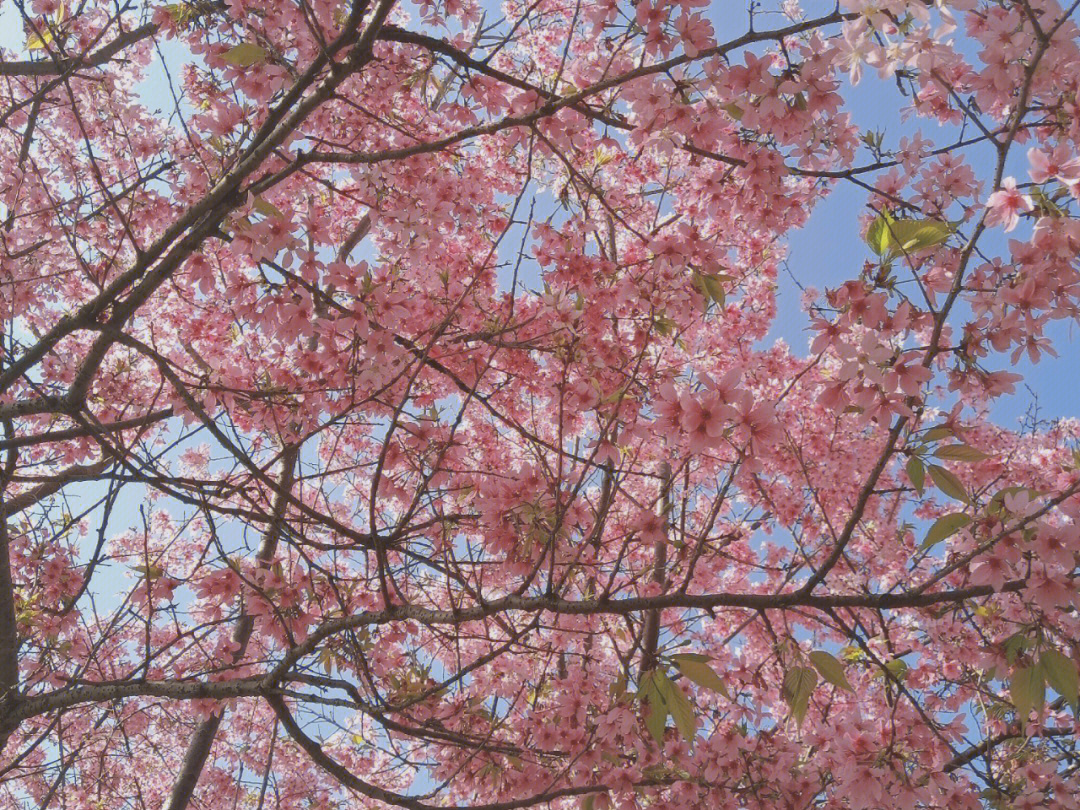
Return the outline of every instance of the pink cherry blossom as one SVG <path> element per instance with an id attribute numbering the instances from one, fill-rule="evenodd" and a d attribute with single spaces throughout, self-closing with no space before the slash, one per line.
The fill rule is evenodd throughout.
<path id="1" fill-rule="evenodd" d="M 1069 399 L 1068 359 L 1080 307 L 1080 9 L 1051 1 L 756 0 L 748 12 L 707 0 L 557 0 L 116 2 L 38 0 L 1 6 L 0 204 L 0 809 L 198 808 L 475 810 L 1074 809 L 1080 791 L 1071 668 L 1080 645 L 1080 423 Z"/>
<path id="2" fill-rule="evenodd" d="M 1022 193 L 1017 189 L 1015 178 L 1007 177 L 1002 180 L 1000 189 L 991 194 L 987 201 L 988 213 L 986 219 L 988 225 L 1004 224 L 1006 232 L 1014 230 L 1018 223 L 1020 213 L 1033 211 L 1034 206 L 1031 197 Z"/>

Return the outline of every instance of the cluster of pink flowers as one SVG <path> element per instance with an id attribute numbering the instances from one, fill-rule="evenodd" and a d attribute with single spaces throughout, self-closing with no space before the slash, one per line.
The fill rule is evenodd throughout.
<path id="1" fill-rule="evenodd" d="M 1017 430 L 994 419 L 994 402 L 1026 382 L 1011 365 L 1057 356 L 1053 337 L 1080 315 L 1080 37 L 1075 8 L 1052 0 L 848 0 L 816 17 L 795 2 L 753 4 L 750 20 L 704 0 L 506 0 L 499 11 L 477 0 L 186 2 L 158 5 L 143 17 L 105 2 L 31 2 L 25 51 L 0 56 L 0 537 L 12 582 L 0 575 L 0 810 L 35 802 L 80 810 L 105 807 L 482 807 L 604 810 L 1080 807 L 1076 724 L 1080 538 L 1080 422 L 1070 418 Z M 840 269 L 801 296 L 806 345 L 775 339 L 788 271 L 799 271 L 783 240 L 840 183 L 866 192 L 861 241 L 820 240 Z M 900 132 L 861 133 L 849 91 L 896 92 Z M 176 92 L 175 110 L 157 111 L 148 86 Z"/>

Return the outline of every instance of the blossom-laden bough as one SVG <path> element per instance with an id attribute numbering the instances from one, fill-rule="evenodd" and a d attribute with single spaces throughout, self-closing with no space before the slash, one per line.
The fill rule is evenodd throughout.
<path id="1" fill-rule="evenodd" d="M 0 12 L 26 29 L 21 51 L 0 54 L 0 808 L 83 808 L 706 808 L 1077 808 L 1079 478 L 1075 420 L 1003 427 L 991 407 L 1023 381 L 1009 364 L 1054 352 L 1049 327 L 1079 314 L 1080 38 L 1075 0 L 936 0 L 752 3 L 749 13 L 706 0 L 508 0 L 500 6 L 468 0 L 184 0 L 166 5 L 90 0 L 4 0 Z M 863 243 L 821 242 L 846 280 L 804 294 L 808 347 L 773 340 L 785 238 L 838 185 L 864 191 Z M 909 116 L 898 132 L 859 133 L 847 94 L 873 81 Z"/>

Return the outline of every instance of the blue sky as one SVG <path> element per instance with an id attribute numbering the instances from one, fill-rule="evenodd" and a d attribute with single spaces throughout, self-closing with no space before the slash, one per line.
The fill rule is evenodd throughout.
<path id="1" fill-rule="evenodd" d="M 806 347 L 805 318 L 800 307 L 798 289 L 792 277 L 804 285 L 822 289 L 856 276 L 863 261 L 872 256 L 860 237 L 858 217 L 867 204 L 866 192 L 850 183 L 838 182 L 827 198 L 818 204 L 805 226 L 788 234 L 790 274 L 780 274 L 778 294 L 778 316 L 774 333 L 788 341 L 796 350 Z M 1013 426 L 1037 400 L 1040 415 L 1047 419 L 1080 416 L 1080 353 L 1077 344 L 1080 332 L 1074 322 L 1058 321 L 1048 329 L 1060 357 L 1044 355 L 1038 364 L 1032 364 L 1026 356 L 1013 368 L 1007 354 L 989 358 L 985 365 L 992 370 L 1011 368 L 1025 377 L 1026 386 L 1018 386 L 1016 393 L 998 399 L 992 410 L 993 417 L 1004 426 Z M 920 129 L 926 138 L 947 143 L 952 133 L 927 120 L 901 122 L 898 103 L 907 102 L 897 92 L 895 83 L 880 81 L 874 73 L 865 74 L 859 87 L 842 89 L 854 119 L 863 130 L 885 129 L 887 141 L 895 144 L 901 135 Z M 965 152 L 981 179 L 995 158 L 990 146 L 975 146 Z M 999 227 L 985 235 L 979 244 L 1007 258 L 1006 237 Z M 1021 182 L 1027 179 L 1025 149 L 1018 147 L 1008 169 Z M 1033 223 L 1024 220 L 1010 236 L 1021 240 L 1029 237 Z"/>

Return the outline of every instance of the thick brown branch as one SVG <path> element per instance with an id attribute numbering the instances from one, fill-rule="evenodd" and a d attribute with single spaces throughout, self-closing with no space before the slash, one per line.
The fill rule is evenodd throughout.
<path id="1" fill-rule="evenodd" d="M 104 65 L 124 49 L 156 33 L 159 28 L 154 24 L 145 24 L 131 31 L 123 33 L 106 45 L 94 52 L 77 58 L 33 61 L 24 61 L 0 62 L 0 76 L 51 76 L 60 75 L 79 70 Z"/>
<path id="2" fill-rule="evenodd" d="M 64 441 L 106 433 L 117 432 L 148 425 L 171 417 L 174 411 L 170 408 L 165 408 L 137 417 L 92 427 L 83 426 L 0 440 L 0 451 L 47 443 Z"/>

